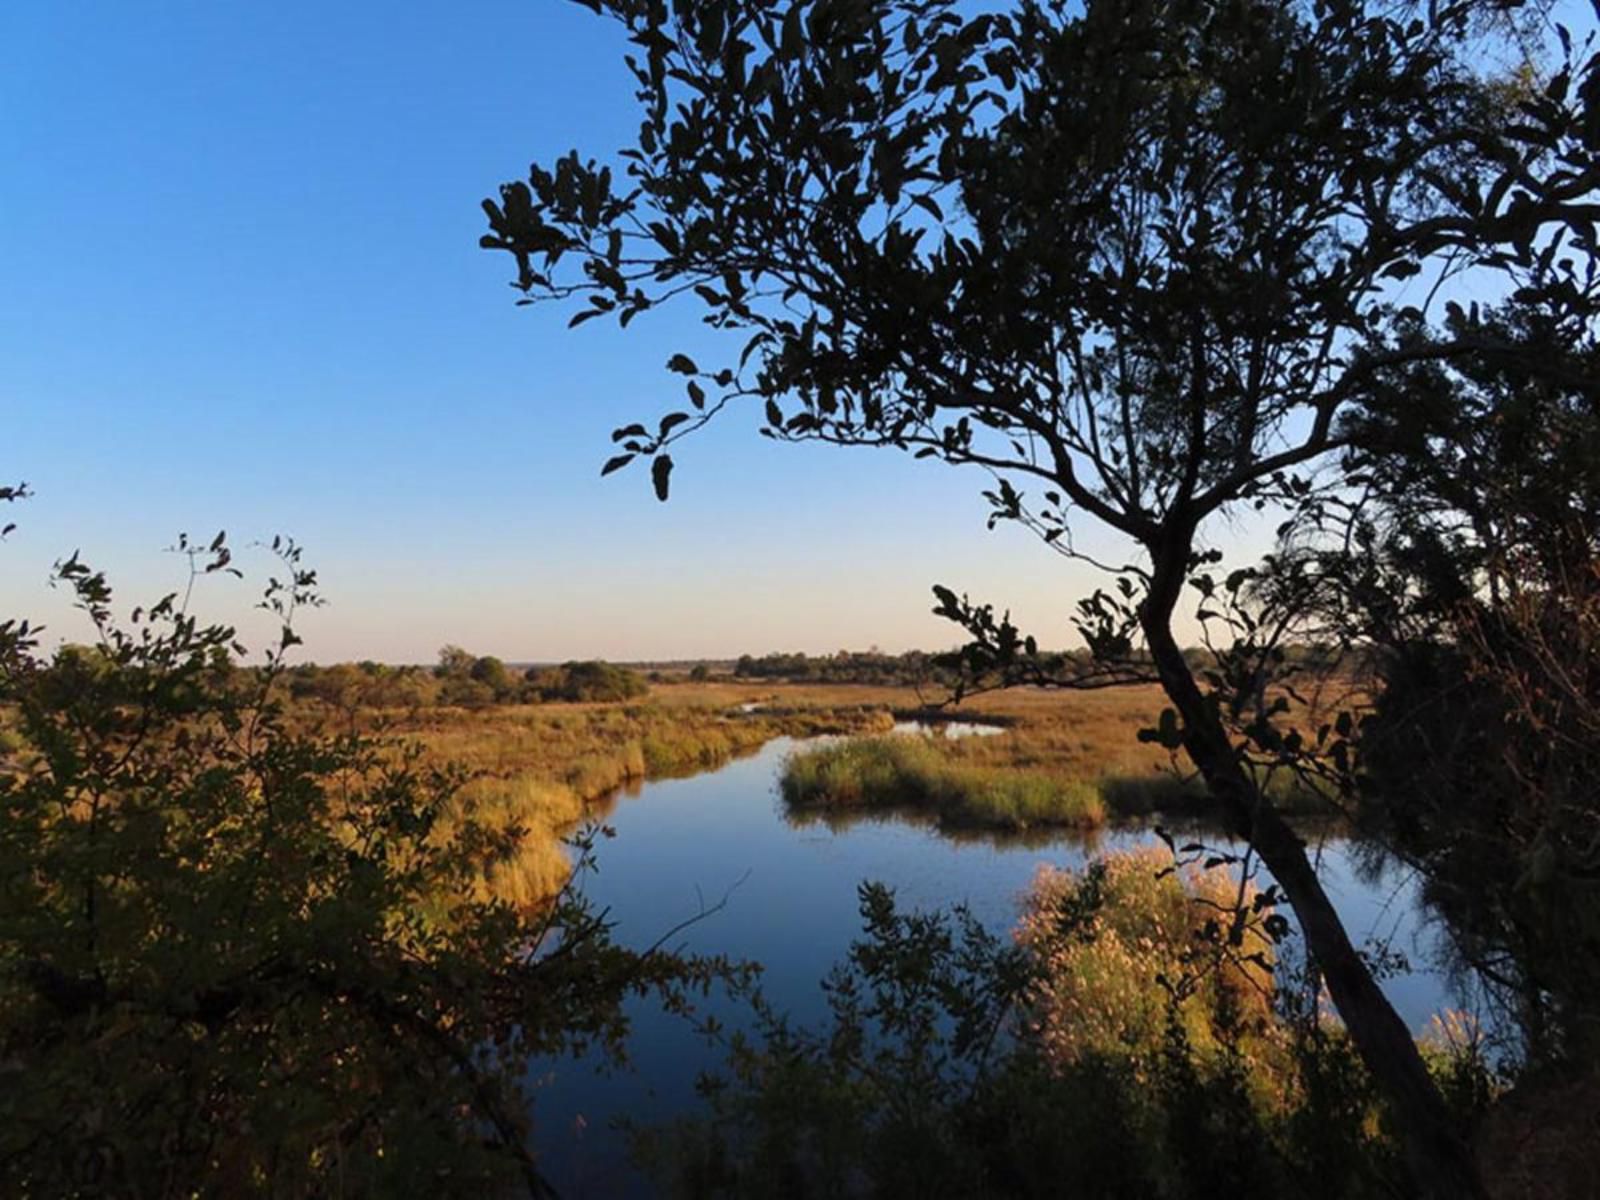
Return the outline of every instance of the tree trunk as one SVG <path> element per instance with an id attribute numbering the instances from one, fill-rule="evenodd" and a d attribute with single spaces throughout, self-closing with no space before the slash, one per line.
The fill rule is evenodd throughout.
<path id="1" fill-rule="evenodd" d="M 1421 1195 L 1442 1199 L 1485 1196 L 1469 1146 L 1460 1138 L 1411 1035 L 1352 944 L 1305 851 L 1304 843 L 1273 807 L 1259 796 L 1258 789 L 1239 761 L 1225 729 L 1205 700 L 1171 631 L 1170 619 L 1182 585 L 1187 548 L 1182 554 L 1156 554 L 1151 590 L 1141 612 L 1141 626 L 1163 687 L 1181 719 L 1184 747 L 1216 798 L 1234 835 L 1247 840 L 1283 890 L 1298 919 L 1308 952 L 1315 961 L 1358 1053 L 1385 1095 L 1400 1129 L 1407 1161 Z"/>

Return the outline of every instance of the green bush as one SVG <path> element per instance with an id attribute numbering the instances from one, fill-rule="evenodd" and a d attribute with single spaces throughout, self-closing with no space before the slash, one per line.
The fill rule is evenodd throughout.
<path id="1" fill-rule="evenodd" d="M 537 696 L 546 701 L 585 702 L 615 702 L 638 698 L 649 693 L 649 684 L 636 672 L 601 661 L 567 662 L 560 667 L 530 670 L 526 678 Z"/>
<path id="2" fill-rule="evenodd" d="M 314 579 L 292 546 L 279 546 L 290 574 L 265 594 L 284 631 L 262 671 L 232 668 L 233 630 L 201 624 L 169 598 L 117 625 L 106 580 L 72 558 L 58 570 L 102 635 L 92 662 L 70 652 L 46 659 L 26 622 L 0 623 L 0 706 L 17 741 L 0 768 L 0 1190 L 9 1195 L 477 1195 L 546 1191 L 528 1147 L 529 1109 L 522 1089 L 528 1057 L 595 1042 L 620 1045 L 625 994 L 652 988 L 681 1003 L 685 987 L 707 983 L 718 966 L 623 951 L 571 892 L 531 911 L 485 895 L 476 883 L 516 853 L 518 830 L 477 820 L 454 772 L 425 768 L 404 748 L 322 728 L 277 700 L 293 610 L 313 600 Z M 210 563 L 227 562 L 220 538 Z"/>

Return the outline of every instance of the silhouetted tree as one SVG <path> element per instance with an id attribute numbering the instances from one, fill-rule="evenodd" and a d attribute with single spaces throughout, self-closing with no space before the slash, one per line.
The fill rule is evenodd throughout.
<path id="1" fill-rule="evenodd" d="M 1512 5 L 1190 0 L 1021 3 L 1006 12 L 971 12 L 947 0 L 591 0 L 626 29 L 643 121 L 618 173 L 575 152 L 501 189 L 482 244 L 511 254 L 527 298 L 580 302 L 571 324 L 609 315 L 625 326 L 661 302 L 699 301 L 710 326 L 745 336 L 728 363 L 704 368 L 680 352 L 666 366 L 685 377 L 688 404 L 654 424 L 620 427 L 606 474 L 646 455 L 657 496 L 668 495 L 671 445 L 739 401 L 761 407 L 768 437 L 893 448 L 991 472 L 992 520 L 1021 520 L 1061 552 L 1075 553 L 1068 519 L 1091 518 L 1133 542 L 1140 557 L 1119 569 L 1118 594 L 1098 593 L 1079 609 L 1092 667 L 1047 657 L 994 611 L 939 590 L 940 609 L 974 635 L 971 663 L 1013 677 L 1086 686 L 1155 678 L 1174 705 L 1152 737 L 1189 754 L 1226 816 L 1278 879 L 1356 1043 L 1402 1123 L 1419 1187 L 1454 1197 L 1479 1186 L 1409 1034 L 1348 939 L 1297 837 L 1256 786 L 1245 743 L 1270 744 L 1274 712 L 1262 704 L 1246 739 L 1227 714 L 1266 692 L 1221 670 L 1198 678 L 1173 636 L 1172 618 L 1188 581 L 1213 594 L 1205 530 L 1244 506 L 1297 505 L 1345 442 L 1344 416 L 1386 370 L 1467 352 L 1478 337 L 1413 340 L 1395 329 L 1394 286 L 1438 262 L 1503 270 L 1531 252 L 1548 222 L 1590 202 L 1593 160 L 1559 161 L 1547 132 L 1587 129 L 1581 93 L 1595 84 L 1584 63 L 1559 73 L 1544 87 L 1482 79 L 1471 67 L 1494 29 L 1479 18 Z"/>
<path id="2" fill-rule="evenodd" d="M 1310 542 L 1329 621 L 1340 636 L 1375 646 L 1376 703 L 1358 738 L 1360 817 L 1370 832 L 1417 869 L 1462 958 L 1503 1002 L 1535 1065 L 1600 1063 L 1600 654 L 1600 351 L 1594 320 L 1600 298 L 1592 270 L 1587 285 L 1553 295 L 1524 288 L 1505 306 L 1479 314 L 1456 310 L 1452 323 L 1492 333 L 1495 347 L 1450 363 L 1401 372 L 1367 409 L 1352 466 L 1369 482 L 1362 504 L 1321 518 L 1339 534 L 1332 549 Z"/>

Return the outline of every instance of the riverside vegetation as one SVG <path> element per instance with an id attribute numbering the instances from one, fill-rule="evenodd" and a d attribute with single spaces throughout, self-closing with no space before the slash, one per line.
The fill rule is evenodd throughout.
<path id="1" fill-rule="evenodd" d="M 780 783 L 784 800 L 796 818 L 848 819 L 871 810 L 894 809 L 931 818 L 945 825 L 1015 831 L 1097 827 L 1117 818 L 1143 819 L 1159 813 L 1205 816 L 1211 809 L 1203 788 L 1170 751 L 1138 739 L 1160 708 L 1153 688 L 1082 694 L 1016 691 L 974 698 L 958 711 L 962 716 L 993 723 L 1001 732 L 989 737 L 916 737 L 888 733 L 896 715 L 924 714 L 925 693 L 904 687 L 682 680 L 647 688 L 647 697 L 626 703 L 508 704 L 486 709 L 424 708 L 401 713 L 358 710 L 356 718 L 417 742 L 432 760 L 458 764 L 469 772 L 461 794 L 480 819 L 518 835 L 516 854 L 499 863 L 485 885 L 514 903 L 536 904 L 566 881 L 569 861 L 561 843 L 610 794 L 644 780 L 699 772 L 756 749 L 777 736 L 849 735 L 793 754 Z M 1331 815 L 1323 795 L 1282 777 L 1272 785 L 1280 801 L 1292 801 L 1304 815 Z M 948 712 L 936 711 L 930 722 L 935 730 Z"/>
<path id="2" fill-rule="evenodd" d="M 685 1197 L 791 1197 L 837 1195 L 974 1200 L 991 1196 L 1198 1200 L 1219 1196 L 1379 1197 L 1409 1194 L 1395 1135 L 1379 1095 L 1341 1027 L 1322 1008 L 1315 979 L 1287 943 L 1271 896 L 1195 860 L 1175 870 L 1170 852 L 1153 846 L 1106 855 L 1075 871 L 1041 866 L 1010 939 L 995 936 L 964 910 L 908 911 L 881 885 L 859 889 L 863 934 L 825 982 L 830 1014 L 822 1024 L 801 1029 L 757 995 L 755 1030 L 728 1038 L 726 1062 L 701 1083 L 708 1112 L 634 1132 L 635 1151 L 666 1194 Z M 1424 1058 L 1462 1125 L 1482 1116 L 1503 1086 L 1471 1021 L 1446 1012 L 1421 1039 Z"/>
<path id="3" fill-rule="evenodd" d="M 834 735 L 791 760 L 789 786 L 813 763 L 828 795 L 856 786 L 943 816 L 992 793 L 986 824 L 1105 820 L 1113 806 L 1067 808 L 1058 779 L 1140 780 L 1141 808 L 1170 789 L 1171 753 L 1135 735 L 1152 720 L 1153 695 L 1136 689 L 1086 695 L 1019 691 L 973 698 L 970 714 L 1004 729 L 988 738 L 883 734 L 916 696 L 907 689 L 702 681 L 660 684 L 636 701 L 377 710 L 289 697 L 278 665 L 242 672 L 220 651 L 234 636 L 157 605 L 153 643 L 117 633 L 101 577 L 68 563 L 63 572 L 106 634 L 101 644 L 36 658 L 26 628 L 8 631 L 5 878 L 32 890 L 0 927 L 10 973 L 1 999 L 12 1080 L 2 1149 L 25 1194 L 73 1194 L 84 1177 L 136 1188 L 175 1178 L 199 1191 L 319 1190 L 335 1178 L 383 1191 L 428 1174 L 440 1195 L 546 1189 L 528 1145 L 528 1113 L 518 1079 L 528 1056 L 596 1043 L 621 1052 L 624 997 L 647 992 L 685 1013 L 713 982 L 747 992 L 754 977 L 730 962 L 620 949 L 567 884 L 572 850 L 561 843 L 621 785 L 709 768 L 780 735 Z M 1284 918 L 1227 872 L 1199 870 L 1187 845 L 1188 866 L 1151 850 L 1037 878 L 1010 947 L 959 914 L 907 914 L 878 886 L 861 891 L 866 936 L 828 983 L 835 1023 L 820 1035 L 792 1029 L 758 999 L 756 1037 L 731 1043 L 730 1078 L 712 1094 L 713 1124 L 691 1120 L 640 1135 L 638 1152 L 665 1188 L 689 1195 L 796 1195 L 867 1179 L 877 1195 L 1008 1195 L 1200 1196 L 1219 1182 L 1331 1196 L 1391 1194 L 1401 1179 L 1395 1140 L 1369 1075 L 1279 954 Z M 1483 1111 L 1501 1086 L 1468 1026 L 1450 1022 L 1428 1057 L 1463 1123 Z M 208 913 L 242 912 L 249 936 L 226 935 Z M 141 934 L 151 920 L 174 937 L 171 961 Z M 64 946 L 63 928 L 93 934 L 86 948 Z M 277 1057 L 261 1089 L 260 1047 Z M 344 1063 L 308 1076 L 298 1062 Z M 71 1056 L 37 1057 L 63 1038 Z M 468 1066 L 477 1040 L 497 1051 Z M 494 1130 L 480 1142 L 459 1116 Z"/>
<path id="4" fill-rule="evenodd" d="M 617 946 L 578 892 L 562 887 L 537 906 L 514 904 L 478 884 L 515 850 L 515 831 L 482 818 L 458 771 L 402 746 L 285 706 L 279 685 L 297 608 L 316 601 L 316 581 L 291 544 L 274 543 L 282 562 L 262 601 L 280 627 L 263 668 L 238 670 L 236 630 L 200 622 L 174 594 L 118 617 L 107 579 L 72 556 L 55 573 L 87 615 L 96 642 L 43 653 L 38 629 L 19 619 L 0 621 L 0 703 L 8 726 L 0 773 L 0 1155 L 6 1194 L 17 1196 L 410 1194 L 549 1194 L 531 1149 L 523 1077 L 529 1057 L 593 1044 L 621 1052 L 627 997 L 647 993 L 678 1009 L 717 979 L 739 977 L 730 963 Z M 235 570 L 220 534 L 206 549 L 180 541 L 201 574 Z"/>
<path id="5" fill-rule="evenodd" d="M 334 712 L 353 726 L 417 743 L 429 762 L 458 764 L 467 774 L 458 801 L 516 845 L 482 881 L 485 888 L 515 904 L 537 904 L 561 889 L 571 867 L 564 841 L 585 821 L 601 815 L 605 798 L 642 781 L 708 770 L 777 739 L 847 734 L 837 741 L 796 750 L 781 778 L 781 794 L 794 818 L 846 822 L 873 811 L 895 810 L 935 821 L 947 828 L 1045 834 L 1054 829 L 1094 829 L 1116 819 L 1143 819 L 1158 813 L 1204 816 L 1211 809 L 1203 787 L 1179 754 L 1138 738 L 1161 708 L 1155 688 L 1075 693 L 1017 690 L 971 698 L 957 710 L 925 710 L 930 693 L 911 686 L 773 682 L 683 675 L 651 685 L 629 669 L 608 664 L 570 664 L 562 674 L 607 680 L 601 701 L 524 701 L 521 687 L 463 706 L 449 703 L 451 680 L 468 680 L 485 660 L 446 646 L 423 703 L 393 705 L 395 681 L 423 677 L 421 670 L 360 666 L 302 667 L 287 682 L 301 712 Z M 990 724 L 998 733 L 982 738 L 919 738 L 889 733 L 896 715 L 921 715 L 935 731 L 951 714 Z M 1331 816 L 1324 795 L 1288 777 L 1271 782 L 1275 799 L 1306 816 Z M 550 671 L 534 669 L 527 677 L 550 679 Z"/>
<path id="6" fill-rule="evenodd" d="M 585 820 L 602 814 L 605 798 L 647 779 L 697 773 L 757 749 L 775 737 L 882 731 L 893 723 L 884 701 L 852 695 L 849 689 L 793 696 L 785 707 L 743 713 L 738 705 L 750 702 L 751 690 L 687 683 L 650 689 L 647 699 L 633 702 L 498 707 L 491 710 L 433 709 L 414 714 L 364 713 L 364 720 L 381 721 L 391 734 L 414 741 L 430 761 L 458 763 L 468 774 L 459 800 L 496 829 L 516 834 L 516 852 L 497 863 L 483 884 L 496 895 L 521 905 L 538 904 L 559 889 L 567 877 L 571 860 L 562 842 Z"/>
<path id="7" fill-rule="evenodd" d="M 1205 818 L 1216 813 L 1205 786 L 1182 756 L 1160 748 L 1140 752 L 1141 739 L 1161 705 L 1152 689 L 1079 694 L 1011 692 L 982 709 L 1002 724 L 993 736 L 913 739 L 899 736 L 860 738 L 799 750 L 787 761 L 780 787 L 789 810 L 799 819 L 849 820 L 871 812 L 919 813 L 949 828 L 981 828 L 1018 832 L 1098 828 L 1109 821 L 1166 815 Z M 1261 786 L 1279 809 L 1305 819 L 1336 819 L 1340 814 L 1329 788 L 1315 778 L 1298 772 L 1260 772 Z M 1346 712 L 1360 701 L 1354 688 L 1329 686 L 1340 699 L 1315 719 L 1333 719 L 1332 707 Z"/>
<path id="8" fill-rule="evenodd" d="M 515 704 L 465 708 L 440 704 L 412 708 L 344 707 L 337 710 L 346 722 L 416 743 L 430 762 L 458 764 L 467 774 L 458 796 L 480 821 L 515 837 L 516 851 L 497 863 L 482 885 L 516 904 L 536 904 L 560 888 L 570 868 L 563 842 L 585 819 L 602 814 L 605 797 L 642 781 L 707 770 L 781 736 L 847 735 L 842 739 L 794 754 L 781 786 L 794 813 L 847 817 L 867 806 L 913 809 L 951 824 L 1018 829 L 1098 825 L 1115 816 L 1145 816 L 1157 810 L 1204 811 L 1203 797 L 1164 748 L 1140 744 L 1137 735 L 1160 707 L 1149 688 L 1084 695 L 1018 691 L 973 698 L 959 710 L 961 716 L 994 723 L 1003 731 L 990 737 L 924 738 L 888 734 L 896 715 L 917 715 L 927 694 L 902 686 L 682 680 L 648 686 L 644 697 L 627 702 Z"/>

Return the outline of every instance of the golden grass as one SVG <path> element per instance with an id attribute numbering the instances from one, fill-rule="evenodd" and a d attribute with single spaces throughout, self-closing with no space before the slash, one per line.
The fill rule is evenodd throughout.
<path id="1" fill-rule="evenodd" d="M 744 713 L 739 706 L 770 700 L 768 688 L 750 689 L 711 684 L 660 686 L 641 702 L 526 705 L 473 710 L 442 708 L 409 713 L 366 713 L 363 719 L 422 746 L 432 761 L 458 764 L 471 774 L 459 796 L 457 819 L 470 807 L 476 820 L 495 831 L 518 830 L 517 854 L 500 862 L 484 885 L 495 895 L 521 905 L 536 905 L 556 892 L 568 876 L 570 863 L 562 841 L 603 799 L 643 780 L 697 773 L 756 750 L 774 737 L 885 731 L 892 722 L 886 688 L 864 696 L 848 688 L 786 695 L 781 708 Z"/>
<path id="2" fill-rule="evenodd" d="M 1023 831 L 1041 826 L 1098 827 L 1106 816 L 1099 794 L 1067 777 L 1041 771 L 965 765 L 951 761 L 934 738 L 893 736 L 850 739 L 798 753 L 788 759 L 781 780 L 782 795 L 793 814 L 817 810 L 836 815 L 840 809 L 914 809 L 935 817 L 941 826 Z"/>
<path id="3" fill-rule="evenodd" d="M 1186 756 L 1137 739 L 1139 730 L 1154 725 L 1166 699 L 1157 687 L 1083 692 L 1024 690 L 984 695 L 962 709 L 960 714 L 1006 721 L 1004 731 L 990 736 L 928 739 L 913 746 L 878 738 L 816 748 L 794 755 L 784 768 L 783 792 L 793 814 L 838 822 L 870 809 L 919 810 L 946 828 L 990 828 L 1021 832 L 1052 827 L 1083 830 L 1117 817 L 1140 818 L 1156 814 L 1206 817 L 1212 811 L 1206 792 Z M 1282 770 L 1261 782 L 1279 809 L 1301 817 L 1334 815 L 1326 796 Z M 1295 716 L 1306 724 L 1306 709 L 1296 704 Z"/>
<path id="4" fill-rule="evenodd" d="M 568 861 L 561 840 L 607 796 L 648 779 L 697 773 L 758 749 L 775 736 L 886 733 L 894 713 L 918 709 L 924 700 L 912 688 L 762 681 L 659 682 L 638 702 L 508 706 L 473 710 L 444 708 L 362 715 L 364 724 L 382 718 L 389 731 L 420 743 L 435 761 L 462 764 L 473 776 L 463 795 L 491 826 L 523 830 L 518 855 L 500 866 L 489 886 L 517 903 L 534 904 L 554 893 L 568 874 Z M 1138 730 L 1154 725 L 1166 699 L 1154 685 L 1089 692 L 1058 692 L 1022 689 L 973 697 L 949 715 L 1005 721 L 1005 731 L 990 736 L 933 739 L 913 753 L 923 777 L 945 799 L 955 790 L 977 797 L 970 823 L 1011 829 L 1044 828 L 1055 822 L 1081 826 L 1110 813 L 1133 814 L 1180 807 L 1196 789 L 1182 778 L 1190 765 L 1156 745 L 1137 741 Z"/>

